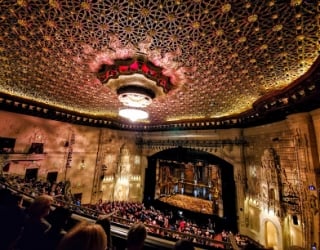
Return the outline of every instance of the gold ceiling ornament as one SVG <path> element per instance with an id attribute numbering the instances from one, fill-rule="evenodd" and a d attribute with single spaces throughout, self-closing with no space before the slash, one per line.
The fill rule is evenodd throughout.
<path id="1" fill-rule="evenodd" d="M 170 79 L 173 89 L 166 94 L 152 99 L 152 105 L 147 106 L 150 117 L 150 124 L 161 124 L 176 117 L 193 117 L 194 121 L 202 117 L 226 117 L 239 114 L 252 109 L 254 104 L 265 95 L 270 95 L 287 87 L 306 73 L 315 63 L 320 51 L 319 2 L 315 1 L 292 0 L 288 1 L 249 1 L 245 0 L 215 1 L 122 1 L 118 0 L 77 2 L 64 0 L 32 1 L 19 0 L 14 3 L 9 0 L 0 1 L 1 12 L 0 41 L 1 39 L 0 58 L 2 69 L 0 73 L 0 94 L 18 97 L 30 101 L 85 115 L 93 115 L 112 120 L 122 104 L 114 90 L 101 84 L 95 77 L 102 64 L 113 65 L 116 60 L 125 60 L 133 57 L 139 52 L 145 54 L 147 61 L 162 69 L 162 74 Z M 217 105 L 211 105 L 213 99 Z"/>
<path id="2" fill-rule="evenodd" d="M 291 5 L 293 6 L 297 6 L 302 4 L 302 0 L 291 0 Z"/>
<path id="3" fill-rule="evenodd" d="M 224 4 L 221 9 L 223 13 L 226 13 L 230 11 L 231 9 L 231 4 L 227 3 L 228 4 Z"/>

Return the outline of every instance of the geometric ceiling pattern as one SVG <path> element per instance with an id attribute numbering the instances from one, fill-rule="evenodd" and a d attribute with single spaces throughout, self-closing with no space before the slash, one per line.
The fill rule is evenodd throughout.
<path id="1" fill-rule="evenodd" d="M 251 116 L 262 116 L 263 109 L 267 110 L 278 101 L 285 106 L 298 95 L 307 95 L 307 92 L 318 91 L 317 75 L 301 89 L 297 85 L 301 78 L 317 66 L 320 48 L 320 2 L 315 0 L 267 1 L 234 0 L 152 1 L 115 0 L 105 1 L 71 1 L 53 0 L 47 1 L 5 0 L 0 2 L 0 98 L 2 107 L 6 108 L 10 104 L 31 110 L 35 107 L 41 113 L 47 113 L 53 118 L 63 115 L 81 123 L 88 121 L 108 126 L 138 129 L 161 129 L 165 126 L 188 127 L 194 124 L 219 125 L 228 119 L 236 123 Z M 138 54 L 142 54 L 153 64 L 162 68 L 162 74 L 169 78 L 174 86 L 173 90 L 153 100 L 152 104 L 145 108 L 150 117 L 133 125 L 128 121 L 118 117 L 118 111 L 122 106 L 116 92 L 98 79 L 97 73 L 103 64 L 112 64 L 117 60 L 132 58 Z"/>

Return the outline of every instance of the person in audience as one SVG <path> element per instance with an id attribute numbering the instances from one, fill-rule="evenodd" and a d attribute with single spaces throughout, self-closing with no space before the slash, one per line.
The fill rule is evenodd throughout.
<path id="1" fill-rule="evenodd" d="M 87 222 L 80 222 L 67 232 L 58 245 L 57 250 L 105 250 L 107 246 L 107 236 L 104 230 L 101 225 Z"/>
<path id="2" fill-rule="evenodd" d="M 61 207 L 56 207 L 49 215 L 47 219 L 51 226 L 50 230 L 47 233 L 48 246 L 48 250 L 55 250 L 60 241 L 66 233 L 66 227 L 71 217 L 71 212 L 68 208 L 60 206 Z"/>
<path id="3" fill-rule="evenodd" d="M 192 242 L 188 240 L 184 239 L 179 239 L 181 240 L 176 241 L 175 245 L 173 246 L 173 250 L 195 250 L 195 248 Z"/>
<path id="4" fill-rule="evenodd" d="M 12 248 L 16 242 L 22 230 L 26 217 L 24 210 L 20 205 L 21 205 L 22 196 L 18 194 L 14 193 L 7 189 L 1 189 L 0 192 L 0 239 L 1 237 L 0 244 L 0 250 L 7 250 Z"/>
<path id="5" fill-rule="evenodd" d="M 112 250 L 113 248 L 112 244 L 111 231 L 111 225 L 110 221 L 108 217 L 101 217 L 96 220 L 96 224 L 97 224 L 101 225 L 105 232 L 107 236 L 107 248 L 108 250 Z"/>
<path id="6" fill-rule="evenodd" d="M 142 223 L 135 223 L 130 227 L 128 232 L 127 235 L 127 250 L 139 250 L 143 249 L 145 238 L 146 240 L 147 235 L 147 231 L 145 225 Z"/>
<path id="7" fill-rule="evenodd" d="M 50 213 L 51 209 L 51 205 L 53 201 L 52 197 L 48 195 L 41 195 L 37 196 L 31 204 L 27 211 L 27 217 L 25 225 L 18 243 L 19 250 L 47 250 L 47 240 L 46 233 L 50 230 L 51 226 L 49 222 L 44 218 Z"/>

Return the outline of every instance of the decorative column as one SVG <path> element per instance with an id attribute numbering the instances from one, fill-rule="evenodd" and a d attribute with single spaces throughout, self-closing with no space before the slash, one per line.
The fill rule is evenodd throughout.
<path id="1" fill-rule="evenodd" d="M 244 193 L 245 187 L 245 179 L 246 173 L 243 166 L 243 160 L 241 160 L 241 163 L 238 163 L 234 164 L 234 178 L 236 189 L 236 196 L 237 200 L 236 207 L 236 211 L 238 218 L 238 224 L 239 230 L 241 233 L 243 229 L 244 231 L 245 223 L 245 217 L 243 211 L 244 211 L 245 201 L 245 191 Z"/>
<path id="2" fill-rule="evenodd" d="M 319 247 L 320 243 L 320 223 L 319 208 L 320 200 L 319 193 L 317 194 L 316 190 L 320 190 L 320 163 L 319 165 L 320 159 L 320 109 L 318 109 L 311 112 L 310 113 L 312 118 L 315 135 L 314 137 L 316 142 L 316 146 L 312 146 L 317 150 L 317 157 L 318 161 L 317 164 L 314 164 L 315 180 L 316 178 L 315 187 L 315 199 L 311 201 L 311 208 L 313 213 L 314 231 L 313 237 L 315 243 L 316 242 Z"/>
<path id="3" fill-rule="evenodd" d="M 320 163 L 320 109 L 318 109 L 311 112 L 310 112 L 312 120 L 315 133 L 316 136 L 315 137 L 316 146 L 315 146 L 317 149 L 318 160 Z"/>
<path id="4" fill-rule="evenodd" d="M 92 187 L 91 198 L 90 203 L 92 204 L 97 202 L 99 198 L 101 186 L 101 176 L 102 172 L 101 165 L 103 164 L 103 160 L 105 156 L 105 152 L 103 150 L 103 146 L 102 144 L 104 140 L 104 134 L 102 129 L 100 129 L 99 132 L 98 146 L 96 159 L 96 163 L 94 169 L 94 173 Z"/>
<path id="5" fill-rule="evenodd" d="M 115 190 L 114 197 L 116 201 L 127 201 L 129 196 L 129 188 L 130 190 L 129 180 L 131 175 L 130 166 L 131 168 L 130 159 L 130 155 L 128 147 L 127 147 L 125 143 L 120 149 L 119 162 L 118 162 L 116 178 Z"/>
<path id="6" fill-rule="evenodd" d="M 300 184 L 300 198 L 301 214 L 302 238 L 305 240 L 304 247 L 309 248 L 313 242 L 319 242 L 319 235 L 317 235 L 313 232 L 319 232 L 319 224 L 315 225 L 314 221 L 319 221 L 319 216 L 316 212 L 318 205 L 313 203 L 314 198 L 319 199 L 316 191 L 310 189 L 309 187 L 316 185 L 317 178 L 316 177 L 316 172 L 319 167 L 319 157 L 317 149 L 317 144 L 315 131 L 315 127 L 312 121 L 312 116 L 308 113 L 297 114 L 289 115 L 287 118 L 289 129 L 294 132 L 294 141 L 296 152 L 296 157 L 298 166 L 298 174 L 297 178 Z M 315 119 L 316 115 L 314 115 Z"/>

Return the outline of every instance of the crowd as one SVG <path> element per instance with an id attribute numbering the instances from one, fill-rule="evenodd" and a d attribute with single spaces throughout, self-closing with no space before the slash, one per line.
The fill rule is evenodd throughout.
<path id="1" fill-rule="evenodd" d="M 225 248 L 223 241 L 228 241 L 228 234 L 225 230 L 219 233 L 215 233 L 211 226 L 210 221 L 206 224 L 199 225 L 193 220 L 182 217 L 180 218 L 173 216 L 172 212 L 163 212 L 151 206 L 147 208 L 143 203 L 137 202 L 127 202 L 123 201 L 103 202 L 101 199 L 97 204 L 84 206 L 72 205 L 67 208 L 63 206 L 64 202 L 56 198 L 63 198 L 64 190 L 64 183 L 53 184 L 37 181 L 26 183 L 17 177 L 10 177 L 7 181 L 16 188 L 34 197 L 32 204 L 25 209 L 21 204 L 21 197 L 15 197 L 18 195 L 12 192 L 9 200 L 7 194 L 0 197 L 0 209 L 1 216 L 9 223 L 1 223 L 1 225 L 12 225 L 10 236 L 6 237 L 8 241 L 6 246 L 11 248 L 0 248 L 1 249 L 17 249 L 22 250 L 35 249 L 67 249 L 65 248 L 57 248 L 60 241 L 68 234 L 70 239 L 82 231 L 95 232 L 96 236 L 93 237 L 98 237 L 99 233 L 98 226 L 92 227 L 82 225 L 82 227 L 72 227 L 66 234 L 65 226 L 72 212 L 82 213 L 96 219 L 98 225 L 104 229 L 106 239 L 100 242 L 107 244 L 109 249 L 112 249 L 110 227 L 110 222 L 115 223 L 126 224 L 129 228 L 138 225 L 143 226 L 148 234 L 159 236 L 176 241 L 178 245 L 183 241 L 191 242 L 194 245 L 205 245 L 217 248 Z M 36 247 L 27 248 L 29 244 L 36 244 L 42 247 L 49 244 L 53 248 L 34 248 Z M 9 234 L 10 230 L 7 230 L 5 226 L 1 226 L 1 235 Z M 99 215 L 113 215 L 101 221 Z M 6 216 L 9 210 L 13 213 L 18 213 L 11 216 Z M 54 204 L 56 208 L 51 212 L 50 207 Z M 238 235 L 236 239 L 240 238 L 242 245 L 244 240 Z M 8 189 L 1 189 L 3 193 L 8 192 Z"/>
<path id="2" fill-rule="evenodd" d="M 59 183 L 54 182 L 44 181 L 31 179 L 29 180 L 22 178 L 19 176 L 11 175 L 9 176 L 3 177 L 3 181 L 4 181 L 23 193 L 33 197 L 37 196 L 40 194 L 47 194 L 53 197 L 60 197 L 65 196 L 66 191 L 67 187 L 66 182 L 57 182 Z"/>
<path id="3" fill-rule="evenodd" d="M 80 221 L 73 226 L 70 230 L 66 231 L 65 226 L 71 218 L 71 211 L 65 207 L 59 206 L 52 210 L 53 200 L 52 196 L 44 194 L 35 197 L 31 204 L 27 207 L 22 206 L 22 196 L 13 192 L 9 189 L 1 187 L 0 192 L 0 232 L 1 238 L 0 245 L 0 249 L 5 250 L 93 250 L 91 249 L 99 250 L 114 249 L 112 245 L 110 226 L 110 220 L 106 217 L 98 218 L 95 223 L 84 221 Z M 147 235 L 147 231 L 143 223 L 136 223 L 129 228 L 127 238 L 127 250 L 142 249 L 145 239 Z"/>
<path id="4" fill-rule="evenodd" d="M 207 224 L 198 224 L 195 218 L 193 219 L 182 217 L 174 216 L 174 212 L 170 211 L 164 212 L 151 206 L 147 208 L 143 203 L 137 202 L 114 201 L 106 202 L 99 201 L 96 205 L 87 205 L 86 207 L 104 214 L 114 214 L 111 219 L 115 222 L 118 222 L 122 224 L 133 224 L 137 222 L 142 222 L 147 226 L 148 234 L 159 235 L 165 238 L 178 240 L 182 238 L 187 239 L 197 244 L 223 248 L 223 244 L 215 242 L 220 235 L 215 233 L 209 220 Z M 222 241 L 229 241 L 226 236 Z"/>

